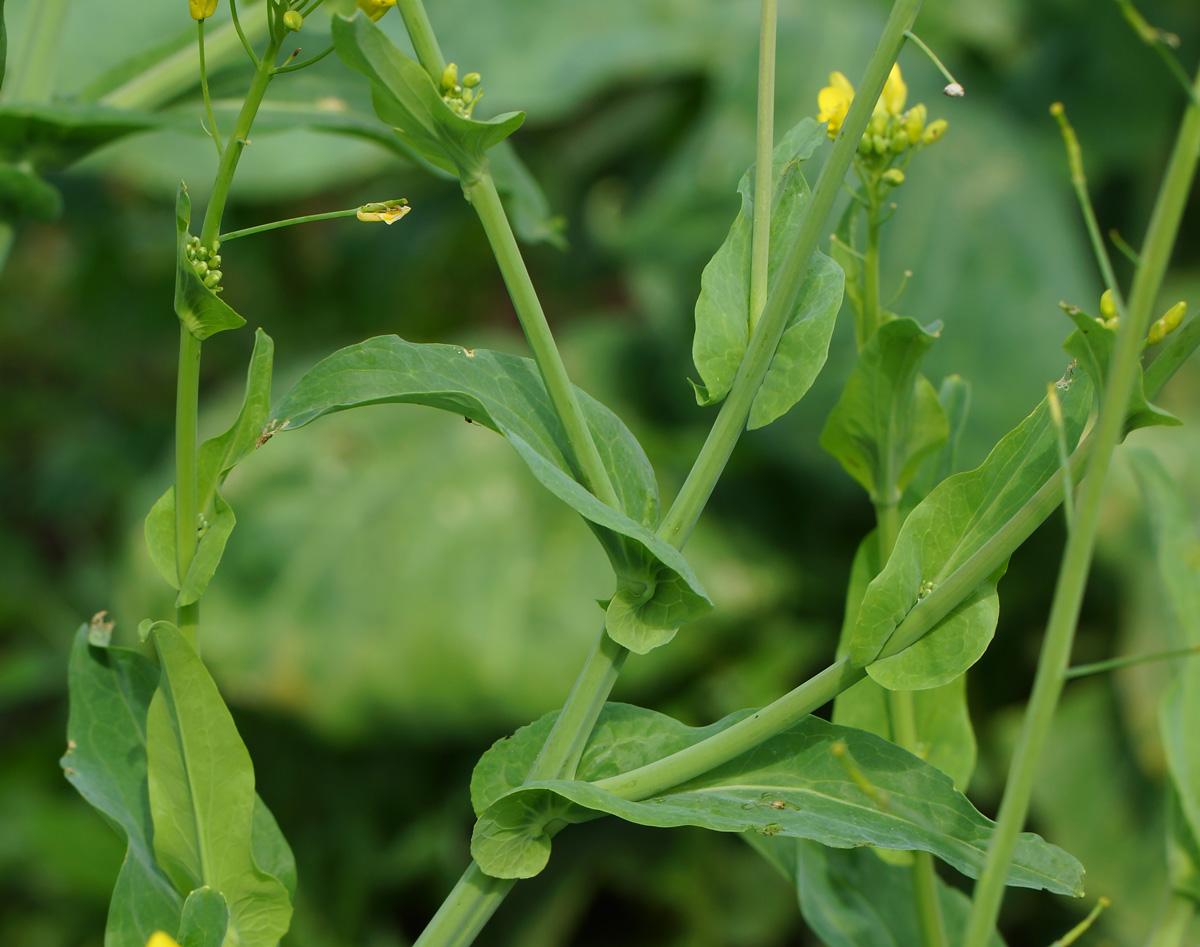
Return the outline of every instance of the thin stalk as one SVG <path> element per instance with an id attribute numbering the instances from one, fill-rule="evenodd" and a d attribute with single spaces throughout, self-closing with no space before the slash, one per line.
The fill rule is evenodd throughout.
<path id="1" fill-rule="evenodd" d="M 1200 653 L 1200 645 L 1195 645 L 1190 647 L 1114 658 L 1103 661 L 1070 667 L 1064 673 L 1064 678 L 1068 680 L 1149 663 L 1193 656 Z"/>
<path id="2" fill-rule="evenodd" d="M 415 942 L 414 947 L 464 947 L 473 942 L 515 883 L 513 879 L 499 879 L 486 875 L 473 861 Z"/>
<path id="3" fill-rule="evenodd" d="M 474 183 L 464 186 L 464 192 L 480 218 L 554 408 L 562 424 L 576 464 L 586 486 L 602 501 L 618 511 L 622 508 L 583 414 L 575 389 L 570 381 L 491 175 L 485 170 Z"/>
<path id="4" fill-rule="evenodd" d="M 978 880 L 964 942 L 965 947 L 983 947 L 996 923 L 1014 846 L 1027 814 L 1040 756 L 1050 729 L 1067 668 L 1082 597 L 1088 575 L 1112 455 L 1122 435 L 1129 396 L 1139 373 L 1142 344 L 1200 157 L 1200 106 L 1193 103 L 1187 108 L 1150 221 L 1141 264 L 1133 280 L 1128 315 L 1120 325 L 1098 421 L 1088 474 L 1081 489 L 1074 528 L 1068 538 L 1031 696 L 983 872 Z M 1195 88 L 1200 90 L 1200 74 L 1196 75 Z"/>
<path id="5" fill-rule="evenodd" d="M 320 53 L 305 60 L 287 65 L 277 67 L 273 72 L 274 75 L 279 75 L 300 70 L 308 67 L 324 59 L 334 51 L 335 47 L 332 44 Z"/>
<path id="6" fill-rule="evenodd" d="M 241 25 L 239 14 L 237 8 L 237 0 L 230 0 L 230 6 L 231 20 L 234 28 L 243 47 L 257 69 L 260 61 L 244 31 Z"/>
<path id="7" fill-rule="evenodd" d="M 343 210 L 315 214 L 285 219 L 221 234 L 218 239 L 222 245 L 232 240 L 290 226 L 317 221 L 357 216 L 362 206 Z"/>
<path id="8" fill-rule="evenodd" d="M 1146 943 L 1146 947 L 1181 947 L 1185 942 L 1185 938 L 1195 916 L 1196 904 L 1191 898 L 1177 892 L 1172 892 L 1162 910 L 1151 935 Z"/>
<path id="9" fill-rule="evenodd" d="M 905 33 L 907 39 L 915 44 L 931 61 L 940 72 L 950 85 L 959 87 L 958 95 L 962 96 L 961 85 L 946 67 L 940 59 L 925 42 L 920 39 L 915 33 L 910 30 Z"/>
<path id="10" fill-rule="evenodd" d="M 863 269 L 863 324 L 859 329 L 858 346 L 861 351 L 879 328 L 882 321 L 880 294 L 880 260 L 879 243 L 880 225 L 878 199 L 874 188 L 868 187 L 869 201 L 867 208 L 867 237 Z"/>
<path id="11" fill-rule="evenodd" d="M 157 63 L 100 98 L 99 103 L 116 108 L 135 110 L 151 110 L 160 106 L 195 87 L 198 65 L 198 53 L 195 47 L 188 45 Z M 240 54 L 242 43 L 237 30 L 231 22 L 211 31 L 206 37 L 206 55 L 208 64 L 214 71 L 234 61 Z M 247 21 L 245 35 L 247 44 L 258 41 L 268 35 L 269 28 L 264 4 L 256 4 L 255 11 L 263 14 Z"/>
<path id="12" fill-rule="evenodd" d="M 777 7 L 776 0 L 763 0 L 761 12 L 759 69 L 758 74 L 757 129 L 749 310 L 749 331 L 753 333 L 759 321 L 767 299 L 768 287 L 771 215 L 774 179 L 773 168 L 776 37 Z"/>
<path id="13" fill-rule="evenodd" d="M 438 87 L 446 67 L 446 61 L 443 55 L 421 0 L 399 0 L 398 8 L 420 63 Z"/>
<path id="14" fill-rule="evenodd" d="M 48 103 L 53 95 L 58 51 L 68 0 L 41 0 L 33 8 L 21 48 L 21 54 L 6 79 L 3 90 L 3 100 L 9 102 L 34 103 Z"/>
<path id="15" fill-rule="evenodd" d="M 208 126 L 207 130 L 215 145 L 219 161 L 222 154 L 223 148 L 211 102 L 205 58 L 205 20 L 197 20 L 198 39 L 197 44 L 202 95 Z"/>

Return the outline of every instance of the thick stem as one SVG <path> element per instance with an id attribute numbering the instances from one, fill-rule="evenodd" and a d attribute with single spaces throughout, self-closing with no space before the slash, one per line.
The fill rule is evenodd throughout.
<path id="1" fill-rule="evenodd" d="M 195 556 L 198 543 L 197 445 L 198 427 L 198 396 L 201 342 L 181 323 L 177 385 L 175 440 L 175 504 L 176 564 L 178 578 L 181 586 Z M 199 612 L 198 603 L 178 608 L 177 619 L 180 631 L 198 649 L 197 629 Z"/>
<path id="2" fill-rule="evenodd" d="M 446 67 L 446 63 L 422 2 L 418 0 L 399 0 L 398 7 L 411 41 L 420 63 L 436 84 L 440 84 L 441 77 Z"/>
<path id="3" fill-rule="evenodd" d="M 473 942 L 515 883 L 512 879 L 498 879 L 484 874 L 473 861 L 415 943 L 415 947 L 466 947 Z"/>
<path id="4" fill-rule="evenodd" d="M 198 72 L 198 52 L 195 46 L 188 45 L 150 67 L 101 97 L 99 103 L 116 108 L 136 110 L 153 110 L 196 86 Z M 205 54 L 208 66 L 214 72 L 243 55 L 242 44 L 232 23 L 228 23 L 207 33 Z M 245 31 L 248 42 L 257 42 L 267 35 L 269 30 L 265 4 L 255 4 L 251 12 L 256 15 L 246 18 Z"/>
<path id="5" fill-rule="evenodd" d="M 1183 947 L 1186 935 L 1195 916 L 1196 904 L 1189 897 L 1173 891 L 1169 896 L 1156 923 L 1155 927 L 1146 943 L 1146 947 Z"/>
<path id="6" fill-rule="evenodd" d="M 773 168 L 776 30 L 777 17 L 776 0 L 763 0 L 761 13 L 756 152 L 749 309 L 749 330 L 751 335 L 756 328 L 766 303 L 769 285 L 770 234 L 774 179 Z"/>
<path id="7" fill-rule="evenodd" d="M 1126 408 L 1139 371 L 1142 344 L 1200 157 L 1200 106 L 1193 104 L 1187 108 L 1151 219 L 1140 266 L 1134 278 L 1127 316 L 1120 326 L 1095 434 L 1089 471 L 1081 490 L 1074 527 L 1069 535 L 1030 700 L 984 869 L 978 881 L 964 943 L 968 947 L 983 947 L 997 920 L 1013 850 L 1027 814 L 1040 756 L 1049 732 L 1065 676 L 1091 560 L 1112 454 L 1124 431 Z M 1194 85 L 1200 90 L 1200 73 Z"/>
<path id="8" fill-rule="evenodd" d="M 490 173 L 485 170 L 475 182 L 464 187 L 464 192 L 474 207 L 484 228 L 525 334 L 556 412 L 563 426 L 576 465 L 584 483 L 600 500 L 619 511 L 622 507 L 597 449 L 574 388 L 569 378 Z"/>
<path id="9" fill-rule="evenodd" d="M 41 0 L 33 6 L 16 68 L 7 75 L 3 90 L 3 98 L 5 102 L 48 103 L 53 95 L 58 51 L 68 0 Z"/>

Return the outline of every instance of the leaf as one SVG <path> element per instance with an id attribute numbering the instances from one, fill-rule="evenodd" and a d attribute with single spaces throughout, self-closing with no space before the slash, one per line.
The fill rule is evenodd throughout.
<path id="1" fill-rule="evenodd" d="M 972 877 L 981 869 L 992 826 L 952 785 L 948 777 L 901 749 L 876 736 L 809 717 L 730 762 L 666 792 L 640 801 L 623 800 L 590 781 L 627 771 L 695 743 L 747 716 L 743 711 L 706 728 L 692 729 L 650 710 L 611 703 L 605 707 L 582 758 L 576 780 L 551 780 L 514 788 L 491 803 L 475 826 L 471 852 L 485 873 L 502 878 L 529 878 L 542 870 L 549 856 L 551 834 L 557 824 L 585 821 L 605 812 L 639 824 L 663 827 L 693 825 L 715 830 L 810 838 L 835 847 L 873 846 L 903 850 L 927 850 Z M 1082 868 L 1072 857 L 1028 833 L 1021 838 L 1008 883 L 1075 894 L 1082 891 Z M 479 800 L 495 795 L 498 785 L 473 794 Z M 522 753 L 517 735 L 509 752 Z M 492 759 L 486 771 L 502 772 Z"/>
<path id="2" fill-rule="evenodd" d="M 1200 735 L 1195 724 L 1200 717 L 1200 665 L 1194 655 L 1174 660 L 1173 674 L 1159 705 L 1159 726 L 1166 754 L 1172 818 L 1168 839 L 1173 886 L 1190 890 L 1199 885 L 1195 852 L 1200 849 Z M 1134 449 L 1128 454 L 1145 498 L 1156 552 L 1157 568 L 1175 621 L 1167 634 L 1171 648 L 1200 647 L 1200 540 L 1193 516 L 1179 486 L 1152 452 Z"/>
<path id="3" fill-rule="evenodd" d="M 923 947 L 910 869 L 887 864 L 872 851 L 864 849 L 836 850 L 805 840 L 779 840 L 794 847 L 795 869 L 792 874 L 805 921 L 827 947 Z M 938 877 L 936 883 L 948 944 L 962 943 L 970 910 L 970 898 Z M 993 931 L 988 940 L 989 947 L 1004 947 L 999 934 Z"/>
<path id="4" fill-rule="evenodd" d="M 181 183 L 178 188 L 176 210 L 177 242 L 176 278 L 174 307 L 179 320 L 191 334 L 202 341 L 219 332 L 238 328 L 245 324 L 245 320 L 219 298 L 216 293 L 205 285 L 186 255 L 191 206 L 190 198 L 185 185 Z"/>
<path id="5" fill-rule="evenodd" d="M 105 935 L 105 947 L 143 947 L 154 930 L 176 930 L 183 900 L 166 875 L 157 867 L 152 847 L 153 827 L 146 775 L 145 731 L 147 711 L 159 677 L 158 667 L 144 655 L 127 649 L 89 644 L 87 624 L 77 631 L 69 663 L 70 713 L 67 731 L 69 747 L 61 762 L 67 779 L 127 840 L 127 851 L 112 895 Z"/>
<path id="6" fill-rule="evenodd" d="M 918 756 L 951 777 L 957 790 L 965 792 L 975 765 L 977 747 L 967 705 L 965 674 L 939 687 L 915 691 L 912 695 L 916 720 L 916 729 L 921 745 Z M 868 677 L 841 693 L 834 699 L 833 723 L 869 731 L 897 743 L 892 730 L 888 691 Z M 873 531 L 861 543 L 853 561 L 842 630 L 837 653 L 841 658 L 847 651 L 864 592 L 878 570 L 878 535 Z"/>
<path id="7" fill-rule="evenodd" d="M 704 384 L 696 388 L 698 404 L 717 404 L 728 394 L 751 337 L 749 308 L 754 176 L 752 167 L 738 183 L 743 203 L 726 239 L 704 270 L 695 312 L 696 328 L 692 356 Z M 760 428 L 781 416 L 807 392 L 826 360 L 829 341 L 842 299 L 844 276 L 835 262 L 815 251 L 766 378 L 752 405 L 748 428 Z M 770 285 L 774 285 L 780 267 L 808 206 L 809 189 L 799 167 L 826 138 L 822 127 L 807 117 L 790 131 L 773 151 L 774 192 L 768 270 Z"/>
<path id="8" fill-rule="evenodd" d="M 208 887 L 201 887 L 192 891 L 184 902 L 177 940 L 181 947 L 220 947 L 224 944 L 230 918 L 230 910 L 225 898 L 220 892 Z"/>
<path id="9" fill-rule="evenodd" d="M 862 317 L 863 307 L 861 273 L 864 258 L 855 248 L 858 241 L 858 232 L 862 205 L 856 200 L 851 199 L 844 210 L 831 240 L 830 255 L 843 271 L 845 275 L 845 296 L 850 302 L 855 315 L 854 325 L 857 347 L 861 351 L 868 341 L 860 337 L 863 322 Z"/>
<path id="10" fill-rule="evenodd" d="M 353 17 L 335 16 L 332 22 L 332 33 L 336 50 L 346 66 L 367 77 L 371 84 L 375 109 L 381 120 L 395 127 L 398 134 L 430 161 L 446 170 L 454 170 L 467 182 L 478 176 L 486 164 L 485 153 L 517 130 L 526 118 L 523 112 L 506 113 L 486 121 L 477 121 L 460 115 L 444 102 L 434 82 L 420 65 L 399 51 L 376 25 L 360 13 Z"/>
<path id="11" fill-rule="evenodd" d="M 1074 307 L 1063 307 L 1077 328 L 1064 343 L 1064 349 L 1077 360 L 1092 382 L 1098 395 L 1102 393 L 1106 384 L 1117 331 Z M 1145 398 L 1143 374 L 1139 370 L 1130 398 L 1125 424 L 1125 436 L 1137 429 L 1150 426 L 1177 426 L 1183 423 L 1173 415 L 1149 403 Z"/>
<path id="12" fill-rule="evenodd" d="M 283 882 L 257 867 L 253 855 L 254 774 L 249 755 L 211 677 L 190 644 L 174 626 L 160 621 L 150 629 L 162 664 L 162 678 L 150 706 L 147 721 L 148 778 L 150 803 L 154 824 L 154 849 L 159 863 L 181 893 L 206 885 L 221 893 L 231 907 L 230 925 L 241 947 L 275 947 L 288 928 L 292 907 Z"/>
<path id="13" fill-rule="evenodd" d="M 43 180 L 31 169 L 7 163 L 0 163 L 0 213 L 7 221 L 26 217 L 43 222 L 55 221 L 61 214 L 63 205 L 62 197 L 57 188 Z"/>
<path id="14" fill-rule="evenodd" d="M 624 510 L 614 511 L 579 483 L 568 460 L 568 444 L 533 361 L 495 352 L 437 344 L 417 345 L 392 336 L 374 338 L 334 353 L 309 371 L 273 409 L 269 429 L 294 430 L 323 415 L 363 405 L 385 403 L 417 403 L 456 413 L 502 434 L 517 451 L 539 482 L 588 520 L 609 557 L 618 579 L 618 590 L 608 606 L 608 632 L 622 645 L 641 654 L 671 639 L 678 626 L 711 610 L 711 603 L 680 553 L 651 532 L 658 519 L 659 499 L 653 472 L 639 444 L 616 416 L 585 393 L 579 392 L 582 408 Z"/>
<path id="15" fill-rule="evenodd" d="M 941 330 L 929 332 L 912 319 L 895 319 L 883 324 L 866 344 L 822 432 L 820 442 L 866 490 L 875 504 L 897 504 L 924 458 L 947 442 L 949 431 L 947 417 L 930 382 L 919 373 L 921 360 Z"/>
<path id="16" fill-rule="evenodd" d="M 945 479 L 906 518 L 888 563 L 866 590 L 848 654 L 855 666 L 866 666 L 871 677 L 890 689 L 919 690 L 948 683 L 972 665 L 982 654 L 993 636 L 999 608 L 995 588 L 1006 566 L 1001 567 L 914 645 L 889 658 L 875 660 L 897 626 L 924 596 L 961 566 L 1038 491 L 1059 467 L 1056 434 L 1045 399 L 1034 412 L 998 443 L 979 468 Z M 1061 396 L 1069 447 L 1077 443 L 1090 407 L 1091 385 L 1079 378 Z"/>
<path id="17" fill-rule="evenodd" d="M 29 166 L 38 171 L 62 169 L 117 139 L 163 125 L 166 119 L 153 115 L 86 103 L 22 104 L 0 106 L 0 159 Z"/>
<path id="18" fill-rule="evenodd" d="M 203 518 L 197 550 L 182 585 L 177 577 L 174 487 L 170 487 L 156 502 L 145 521 L 144 533 L 151 560 L 164 579 L 180 592 L 175 603 L 176 607 L 192 604 L 200 598 L 209 584 L 222 558 L 227 541 L 237 521 L 232 509 L 218 492 L 229 472 L 253 451 L 264 433 L 269 410 L 274 346 L 272 339 L 260 329 L 255 333 L 255 344 L 250 361 L 246 390 L 240 410 L 232 425 L 226 432 L 203 443 L 197 451 L 197 484 L 198 506 Z"/>

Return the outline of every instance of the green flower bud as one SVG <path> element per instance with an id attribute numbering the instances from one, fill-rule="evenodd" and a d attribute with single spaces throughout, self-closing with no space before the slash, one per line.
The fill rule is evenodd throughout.
<path id="1" fill-rule="evenodd" d="M 872 138 L 873 149 L 877 154 L 887 156 L 890 151 L 890 141 L 886 138 L 880 135 L 874 135 Z"/>
<path id="2" fill-rule="evenodd" d="M 447 65 L 442 75 L 440 83 L 443 94 L 451 92 L 458 84 L 458 74 L 457 65 L 452 62 Z"/>
<path id="3" fill-rule="evenodd" d="M 207 262 L 210 268 L 218 270 L 221 264 L 221 259 L 220 255 L 212 254 Z"/>
<path id="4" fill-rule="evenodd" d="M 916 145 L 921 139 L 927 116 L 927 111 L 924 104 L 918 104 L 906 113 L 903 120 L 904 130 L 911 144 Z"/>
<path id="5" fill-rule="evenodd" d="M 921 140 L 924 145 L 929 145 L 938 141 L 943 135 L 948 126 L 946 119 L 937 119 L 930 123 L 925 129 L 922 135 Z"/>
<path id="6" fill-rule="evenodd" d="M 208 264 L 202 261 L 198 261 L 193 264 L 195 271 L 200 278 L 205 278 L 209 272 L 209 268 Z"/>
<path id="7" fill-rule="evenodd" d="M 471 72 L 462 78 L 462 85 L 466 88 L 474 88 L 480 85 L 481 81 L 481 75 L 477 72 Z"/>
<path id="8" fill-rule="evenodd" d="M 204 283 L 206 287 L 213 289 L 220 283 L 222 276 L 222 272 L 218 270 L 211 270 L 204 279 Z"/>
<path id="9" fill-rule="evenodd" d="M 303 22 L 303 17 L 298 11 L 290 10 L 283 15 L 283 24 L 290 30 L 296 32 L 302 28 Z"/>
<path id="10" fill-rule="evenodd" d="M 1114 295 L 1111 289 L 1106 289 L 1102 295 L 1100 301 L 1100 309 L 1103 319 L 1107 321 L 1116 317 L 1117 312 Z"/>
<path id="11" fill-rule="evenodd" d="M 864 157 L 869 156 L 872 152 L 873 145 L 871 136 L 869 134 L 865 134 L 859 143 L 857 150 L 860 155 Z"/>
<path id="12" fill-rule="evenodd" d="M 1147 345 L 1155 345 L 1162 341 L 1168 334 L 1179 327 L 1186 313 L 1187 305 L 1183 300 L 1168 309 L 1163 316 L 1152 325 L 1147 338 Z"/>
<path id="13" fill-rule="evenodd" d="M 884 172 L 882 176 L 882 180 L 892 186 L 897 186 L 903 183 L 905 179 L 904 172 L 897 168 L 893 168 Z"/>
<path id="14" fill-rule="evenodd" d="M 901 130 L 896 133 L 890 140 L 890 150 L 895 154 L 901 154 L 910 147 L 910 142 L 906 133 Z"/>

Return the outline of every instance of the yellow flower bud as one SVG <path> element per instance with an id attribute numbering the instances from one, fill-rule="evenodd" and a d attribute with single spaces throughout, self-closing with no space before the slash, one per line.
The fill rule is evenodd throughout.
<path id="1" fill-rule="evenodd" d="M 897 186 L 903 183 L 905 179 L 904 172 L 897 168 L 893 168 L 884 172 L 882 176 L 883 181 L 893 186 Z"/>
<path id="2" fill-rule="evenodd" d="M 897 63 L 893 65 L 881 96 L 881 101 L 888 115 L 897 116 L 903 111 L 906 102 L 907 92 L 907 87 L 902 78 L 901 71 Z"/>
<path id="3" fill-rule="evenodd" d="M 1168 334 L 1179 327 L 1186 313 L 1187 305 L 1183 300 L 1168 309 L 1163 316 L 1152 325 L 1147 338 L 1147 345 L 1155 345 L 1162 341 Z"/>
<path id="4" fill-rule="evenodd" d="M 1106 321 L 1114 318 L 1118 315 L 1113 294 L 1111 289 L 1106 289 L 1102 295 L 1100 302 L 1100 310 L 1103 317 Z"/>
<path id="5" fill-rule="evenodd" d="M 166 933 L 160 930 L 153 933 L 148 940 L 146 947 L 180 947 L 176 940 Z"/>
<path id="6" fill-rule="evenodd" d="M 359 220 L 365 222 L 383 222 L 389 225 L 404 217 L 411 210 L 406 201 L 386 201 L 388 202 L 372 203 L 360 206 L 356 215 Z"/>
<path id="7" fill-rule="evenodd" d="M 397 0 L 357 0 L 356 4 L 357 8 L 363 10 L 366 15 L 373 21 L 377 21 L 393 7 L 396 5 Z"/>
<path id="8" fill-rule="evenodd" d="M 927 126 L 923 132 L 921 140 L 924 145 L 929 145 L 938 141 L 943 135 L 948 126 L 946 119 L 936 119 Z"/>
<path id="9" fill-rule="evenodd" d="M 297 32 L 302 28 L 303 22 L 303 17 L 297 10 L 289 10 L 284 14 L 283 19 L 284 24 L 290 31 Z"/>
<path id="10" fill-rule="evenodd" d="M 918 104 L 907 112 L 903 120 L 903 126 L 911 144 L 916 145 L 921 139 L 927 117 L 927 111 L 924 104 Z"/>
<path id="11" fill-rule="evenodd" d="M 462 80 L 462 84 L 464 88 L 471 89 L 478 87 L 481 82 L 481 75 L 477 72 L 471 72 L 464 76 Z"/>
<path id="12" fill-rule="evenodd" d="M 190 12 L 192 18 L 198 21 L 206 19 L 212 16 L 216 9 L 218 0 L 189 0 Z"/>
<path id="13" fill-rule="evenodd" d="M 449 92 L 455 89 L 458 85 L 458 72 L 457 65 L 451 61 L 445 68 L 441 78 L 441 88 L 443 93 Z"/>

